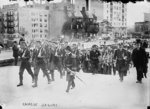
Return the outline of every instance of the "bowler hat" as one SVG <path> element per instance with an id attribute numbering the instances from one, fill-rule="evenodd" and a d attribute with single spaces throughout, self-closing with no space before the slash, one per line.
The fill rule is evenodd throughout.
<path id="1" fill-rule="evenodd" d="M 136 39 L 136 44 L 141 44 L 141 40 L 140 39 Z"/>
<path id="2" fill-rule="evenodd" d="M 67 45 L 66 50 L 71 51 L 71 47 L 69 45 L 68 47 Z"/>

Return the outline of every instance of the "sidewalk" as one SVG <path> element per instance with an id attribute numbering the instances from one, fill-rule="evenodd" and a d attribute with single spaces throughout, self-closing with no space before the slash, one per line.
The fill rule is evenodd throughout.
<path id="1" fill-rule="evenodd" d="M 13 54 L 12 50 L 4 50 L 6 51 L 1 51 L 0 56 L 0 66 L 11 65 L 13 62 L 14 61 Z"/>
<path id="2" fill-rule="evenodd" d="M 10 59 L 13 58 L 13 54 L 12 50 L 4 50 L 6 51 L 1 51 L 0 56 L 0 60 Z"/>

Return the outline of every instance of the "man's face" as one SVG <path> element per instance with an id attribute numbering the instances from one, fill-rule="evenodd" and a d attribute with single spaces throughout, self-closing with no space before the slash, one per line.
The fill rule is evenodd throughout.
<path id="1" fill-rule="evenodd" d="M 123 48 L 123 44 L 120 44 L 119 49 L 122 50 Z"/>
<path id="2" fill-rule="evenodd" d="M 65 42 L 65 46 L 68 46 L 68 42 Z"/>
<path id="3" fill-rule="evenodd" d="M 73 44 L 73 49 L 76 49 L 76 44 Z"/>
<path id="4" fill-rule="evenodd" d="M 37 48 L 40 48 L 41 46 L 40 42 L 37 42 L 36 45 Z"/>
<path id="5" fill-rule="evenodd" d="M 17 46 L 17 43 L 14 43 L 15 46 Z"/>
<path id="6" fill-rule="evenodd" d="M 136 49 L 137 47 L 139 50 L 140 46 L 140 43 L 137 43 L 136 45 Z"/>
<path id="7" fill-rule="evenodd" d="M 25 43 L 21 43 L 21 47 L 20 45 L 21 49 L 25 49 L 26 48 L 26 44 Z"/>
<path id="8" fill-rule="evenodd" d="M 65 50 L 65 51 L 67 54 L 71 52 L 70 51 L 66 49 Z"/>

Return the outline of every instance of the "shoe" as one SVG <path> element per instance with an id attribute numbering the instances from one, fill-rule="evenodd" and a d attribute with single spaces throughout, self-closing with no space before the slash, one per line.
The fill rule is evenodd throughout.
<path id="1" fill-rule="evenodd" d="M 43 77 L 45 77 L 45 74 L 43 74 Z"/>
<path id="2" fill-rule="evenodd" d="M 142 81 L 136 81 L 136 83 L 142 83 Z"/>
<path id="3" fill-rule="evenodd" d="M 37 85 L 33 84 L 35 85 L 32 85 L 33 88 L 37 87 Z"/>
<path id="4" fill-rule="evenodd" d="M 66 90 L 67 93 L 69 93 L 69 90 Z"/>
<path id="5" fill-rule="evenodd" d="M 72 89 L 76 88 L 75 87 L 75 86 L 71 88 Z"/>
<path id="6" fill-rule="evenodd" d="M 17 85 L 17 87 L 22 86 L 24 85 L 21 83 Z"/>
<path id="7" fill-rule="evenodd" d="M 120 79 L 120 82 L 123 82 L 123 79 Z"/>
<path id="8" fill-rule="evenodd" d="M 48 84 L 51 84 L 51 80 L 50 81 L 49 79 Z"/>

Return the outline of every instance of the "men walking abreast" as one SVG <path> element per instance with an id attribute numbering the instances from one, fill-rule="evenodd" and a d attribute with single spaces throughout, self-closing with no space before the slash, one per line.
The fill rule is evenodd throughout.
<path id="1" fill-rule="evenodd" d="M 75 84 L 74 80 L 76 75 L 76 78 L 82 81 L 76 74 L 76 72 L 79 72 L 81 67 L 83 71 L 82 72 L 95 74 L 96 73 L 108 75 L 116 75 L 116 71 L 118 71 L 120 81 L 123 82 L 124 78 L 125 75 L 127 77 L 130 66 L 132 60 L 133 64 L 136 69 L 137 73 L 137 82 L 135 83 L 142 83 L 142 79 L 145 75 L 145 79 L 147 77 L 148 61 L 148 54 L 145 49 L 149 45 L 145 45 L 141 43 L 142 41 L 138 39 L 137 41 L 136 39 L 135 49 L 133 49 L 133 45 L 130 44 L 126 42 L 118 44 L 112 45 L 106 45 L 98 47 L 97 45 L 93 45 L 91 49 L 88 48 L 79 50 L 78 45 L 74 44 L 73 43 L 70 47 L 68 43 L 69 42 L 62 43 L 56 42 L 46 41 L 42 45 L 40 41 L 38 41 L 34 42 L 30 44 L 31 45 L 27 47 L 27 45 L 24 41 L 20 41 L 20 43 L 21 51 L 17 46 L 17 42 L 14 42 L 13 51 L 13 55 L 15 58 L 15 65 L 17 65 L 18 57 L 19 55 L 21 58 L 21 63 L 19 73 L 19 84 L 16 86 L 18 87 L 23 85 L 23 73 L 25 68 L 31 77 L 34 84 L 32 87 L 37 87 L 38 85 L 38 76 L 40 69 L 41 69 L 43 73 L 43 77 L 44 77 L 48 78 L 47 79 L 49 85 L 51 81 L 55 81 L 54 74 L 54 70 L 58 70 L 60 74 L 60 78 L 63 79 L 66 71 L 66 79 L 68 83 L 67 86 L 66 92 L 68 93 L 71 89 L 75 88 Z M 31 69 L 31 65 L 31 61 L 34 68 L 34 74 Z M 132 52 L 129 50 L 133 50 Z"/>
<path id="2" fill-rule="evenodd" d="M 34 83 L 33 87 L 37 87 L 38 85 L 37 86 L 38 76 L 40 69 L 43 71 L 44 75 L 46 75 L 48 82 L 49 85 L 50 83 L 50 79 L 49 75 L 47 71 L 45 57 L 46 56 L 44 48 L 41 46 L 41 42 L 39 41 L 37 41 L 36 46 L 36 47 L 33 52 L 33 56 L 34 66 L 34 73 L 35 85 Z"/>
<path id="3" fill-rule="evenodd" d="M 135 83 L 142 83 L 142 80 L 145 66 L 147 65 L 144 65 L 148 62 L 146 62 L 147 60 L 147 56 L 145 51 L 141 46 L 141 41 L 142 40 L 138 39 L 136 41 L 136 47 L 133 51 L 132 54 L 132 58 L 133 64 L 136 69 L 137 73 L 137 82 Z"/>
<path id="4" fill-rule="evenodd" d="M 28 48 L 27 47 L 26 43 L 25 42 L 21 42 L 21 50 L 22 48 L 21 57 L 21 63 L 19 73 L 19 79 L 20 81 L 18 85 L 16 86 L 18 87 L 23 85 L 23 75 L 25 68 L 29 74 L 30 74 L 32 78 L 32 83 L 34 81 L 34 77 L 33 73 L 31 69 L 31 65 L 29 61 L 30 57 L 30 52 Z"/>
<path id="5" fill-rule="evenodd" d="M 123 44 L 120 44 L 119 47 L 120 48 L 116 50 L 114 54 L 114 59 L 116 62 L 116 68 L 119 74 L 120 79 L 121 83 L 123 81 L 123 77 L 125 76 L 126 69 L 125 65 L 126 67 L 125 63 L 126 65 L 125 61 L 127 60 L 127 54 L 125 50 L 123 48 Z"/>
<path id="6" fill-rule="evenodd" d="M 14 41 L 14 44 L 12 48 L 13 52 L 13 54 L 15 65 L 16 66 L 18 62 L 19 50 L 18 45 L 17 47 L 17 43 L 18 42 Z"/>

